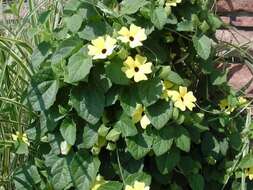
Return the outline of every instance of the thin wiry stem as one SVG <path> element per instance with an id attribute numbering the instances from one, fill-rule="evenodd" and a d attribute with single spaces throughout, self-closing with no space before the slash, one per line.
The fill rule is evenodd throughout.
<path id="1" fill-rule="evenodd" d="M 116 147 L 116 152 L 118 165 L 120 172 L 121 178 L 123 182 L 124 186 L 126 185 L 123 174 L 121 165 L 119 155 L 118 150 Z"/>

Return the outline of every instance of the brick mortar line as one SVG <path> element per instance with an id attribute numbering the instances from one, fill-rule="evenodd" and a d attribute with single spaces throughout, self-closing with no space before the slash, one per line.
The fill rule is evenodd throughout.
<path id="1" fill-rule="evenodd" d="M 252 31 L 253 33 L 253 26 L 248 26 L 250 27 L 246 26 L 240 26 L 232 25 L 231 23 L 231 26 L 236 28 L 236 29 L 248 32 Z M 223 28 L 223 30 L 224 30 L 224 29 Z"/>
<path id="2" fill-rule="evenodd" d="M 241 17 L 245 16 L 249 17 L 253 17 L 253 12 L 241 11 L 232 11 L 228 12 L 217 12 L 217 15 L 220 16 L 229 16 L 227 17 L 232 16 L 241 16 Z"/>

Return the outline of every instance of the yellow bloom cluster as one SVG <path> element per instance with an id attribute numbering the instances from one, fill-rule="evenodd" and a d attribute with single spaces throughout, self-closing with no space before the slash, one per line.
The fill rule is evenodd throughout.
<path id="1" fill-rule="evenodd" d="M 133 186 L 126 185 L 125 190 L 148 190 L 151 188 L 149 186 L 145 186 L 145 183 L 137 181 L 136 180 Z"/>
<path id="2" fill-rule="evenodd" d="M 88 45 L 88 54 L 94 58 L 92 59 L 105 59 L 112 54 L 116 46 L 117 40 L 113 38 L 108 35 L 104 35 L 106 36 L 101 36 L 93 40 L 92 40 L 90 45 Z M 145 29 L 144 29 L 133 24 L 131 24 L 129 29 L 125 27 L 122 27 L 120 31 L 117 33 L 120 35 L 117 39 L 124 43 L 129 43 L 129 47 L 133 48 L 144 45 L 141 43 L 148 38 L 147 37 L 145 33 Z"/>
<path id="3" fill-rule="evenodd" d="M 147 40 L 147 36 L 145 33 L 145 29 L 135 25 L 131 24 L 129 28 L 123 26 L 117 33 L 119 36 L 115 39 L 107 35 L 105 36 L 99 37 L 96 39 L 92 40 L 90 45 L 88 45 L 88 54 L 94 58 L 92 59 L 105 59 L 112 54 L 115 48 L 117 43 L 117 39 L 126 44 L 131 48 L 135 48 L 143 45 L 143 41 Z M 134 56 L 136 57 L 128 56 L 125 60 L 121 69 L 125 74 L 127 78 L 132 79 L 137 82 L 148 80 L 148 75 L 152 73 L 152 63 L 147 60 L 147 57 L 138 54 Z M 169 81 L 163 81 L 163 93 L 161 98 L 167 100 L 168 102 L 170 98 L 173 102 L 175 107 L 178 107 L 181 111 L 185 111 L 187 107 L 191 112 L 194 106 L 195 107 L 196 98 L 191 91 L 187 92 L 187 87 L 179 86 L 179 91 L 169 89 L 175 85 Z M 133 122 L 136 123 L 140 122 L 141 127 L 144 129 L 151 123 L 148 117 L 144 112 L 145 108 L 141 105 L 138 104 L 132 116 Z M 176 6 L 176 4 L 181 2 L 181 0 L 166 0 L 166 6 Z"/>
<path id="4" fill-rule="evenodd" d="M 19 140 L 25 143 L 29 146 L 30 144 L 28 140 L 27 136 L 24 132 L 23 134 L 18 132 L 17 130 L 16 134 L 12 134 L 12 138 L 14 141 L 18 141 Z"/>
<path id="5" fill-rule="evenodd" d="M 127 78 L 133 78 L 135 82 L 138 82 L 143 80 L 147 80 L 147 78 L 146 74 L 148 74 L 152 73 L 151 66 L 152 68 L 152 64 L 151 62 L 147 62 L 147 58 L 140 55 L 135 55 L 135 59 L 130 56 L 126 59 L 124 63 L 124 67 L 122 67 L 122 71 L 126 74 Z M 94 60 L 99 59 L 105 59 L 112 54 L 116 46 L 117 40 L 107 35 L 105 36 L 101 36 L 96 39 L 92 40 L 90 45 L 88 45 L 88 53 Z M 125 27 L 122 27 L 118 32 L 119 36 L 118 38 L 121 42 L 129 44 L 130 47 L 133 48 L 143 45 L 142 41 L 146 41 L 147 37 L 145 33 L 145 29 L 137 26 L 133 24 L 131 24 L 129 29 Z"/>

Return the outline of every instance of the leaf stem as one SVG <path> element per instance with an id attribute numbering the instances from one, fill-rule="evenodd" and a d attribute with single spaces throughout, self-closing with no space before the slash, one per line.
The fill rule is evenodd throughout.
<path id="1" fill-rule="evenodd" d="M 126 186 L 126 184 L 124 179 L 121 165 L 118 151 L 118 148 L 116 148 L 116 152 L 118 165 L 121 177 L 121 178 L 123 182 L 124 186 Z"/>

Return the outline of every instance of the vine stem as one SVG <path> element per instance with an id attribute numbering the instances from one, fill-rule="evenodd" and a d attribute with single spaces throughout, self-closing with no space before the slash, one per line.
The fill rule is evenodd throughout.
<path id="1" fill-rule="evenodd" d="M 116 150 L 117 160 L 120 172 L 121 178 L 123 182 L 124 186 L 126 186 L 125 180 L 124 179 L 121 165 L 118 151 L 118 148 L 116 148 Z"/>

